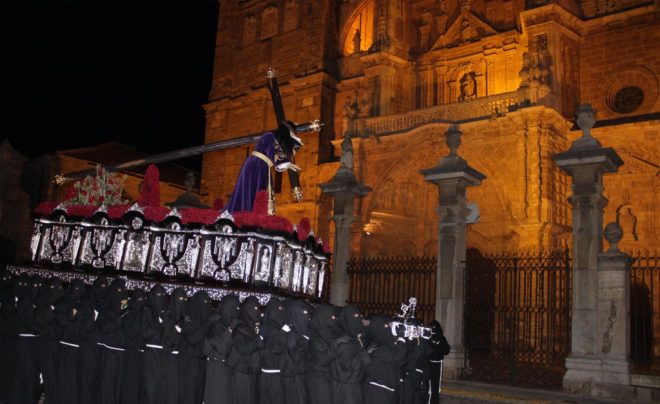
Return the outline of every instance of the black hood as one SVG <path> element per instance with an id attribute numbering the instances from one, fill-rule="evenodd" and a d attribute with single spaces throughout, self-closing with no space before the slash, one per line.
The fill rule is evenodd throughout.
<path id="1" fill-rule="evenodd" d="M 259 302 L 257 298 L 253 296 L 249 296 L 243 301 L 241 305 L 240 316 L 243 321 L 252 326 L 261 321 L 261 313 L 260 306 Z"/>
<path id="2" fill-rule="evenodd" d="M 293 327 L 295 331 L 301 334 L 306 334 L 309 325 L 311 314 L 311 309 L 307 303 L 301 300 L 297 299 L 292 299 L 287 301 L 287 313 L 289 320 Z"/>
<path id="3" fill-rule="evenodd" d="M 107 296 L 108 279 L 102 276 L 100 276 L 95 279 L 93 283 L 90 291 L 90 295 L 94 304 L 96 309 L 98 310 L 105 307 Z"/>
<path id="4" fill-rule="evenodd" d="M 148 298 L 146 292 L 140 289 L 135 289 L 132 293 L 128 305 L 129 309 L 133 311 L 138 311 L 145 307 L 146 307 Z"/>
<path id="5" fill-rule="evenodd" d="M 46 293 L 44 285 L 44 279 L 40 276 L 36 275 L 31 278 L 30 283 L 31 287 L 30 292 L 30 300 L 34 305 L 38 302 L 41 295 Z"/>
<path id="6" fill-rule="evenodd" d="M 310 324 L 310 328 L 316 332 L 320 337 L 327 341 L 334 339 L 338 333 L 338 322 L 335 313 L 335 308 L 328 304 L 323 303 L 316 308 L 312 314 Z"/>
<path id="7" fill-rule="evenodd" d="M 369 326 L 370 330 L 370 334 L 374 339 L 377 342 L 384 345 L 393 344 L 396 338 L 392 333 L 390 326 L 392 319 L 386 316 L 382 315 L 374 315 L 370 320 Z"/>
<path id="8" fill-rule="evenodd" d="M 212 307 L 211 299 L 206 291 L 197 291 L 192 297 L 188 303 L 187 311 L 193 319 L 199 321 L 203 323 L 207 321 L 211 314 Z"/>
<path id="9" fill-rule="evenodd" d="M 436 320 L 432 320 L 429 325 L 432 330 L 433 334 L 438 336 L 442 336 L 443 334 L 443 329 L 439 322 Z"/>
<path id="10" fill-rule="evenodd" d="M 182 288 L 176 288 L 172 293 L 171 299 L 169 304 L 168 311 L 169 313 L 176 322 L 182 319 L 185 313 L 186 301 L 187 296 L 185 290 Z"/>
<path id="11" fill-rule="evenodd" d="M 280 299 L 275 298 L 271 298 L 265 308 L 263 325 L 275 328 L 279 328 L 283 326 L 287 321 L 288 316 L 285 301 Z"/>
<path id="12" fill-rule="evenodd" d="M 72 279 L 68 285 L 65 292 L 66 299 L 71 303 L 76 303 L 82 299 L 86 293 L 86 287 L 83 282 L 79 279 Z"/>
<path id="13" fill-rule="evenodd" d="M 15 298 L 17 290 L 15 289 L 16 285 L 12 277 L 8 274 L 4 273 L 1 280 L 2 284 L 0 287 L 0 315 L 6 318 L 12 315 L 15 311 L 16 303 Z"/>
<path id="14" fill-rule="evenodd" d="M 153 286 L 149 293 L 149 304 L 152 310 L 156 315 L 160 315 L 166 311 L 168 303 L 168 296 L 165 290 L 161 285 L 158 284 Z"/>
<path id="15" fill-rule="evenodd" d="M 80 301 L 77 305 L 76 310 L 77 308 L 76 320 L 81 322 L 94 323 L 94 305 L 93 301 L 89 298 L 85 298 Z"/>
<path id="16" fill-rule="evenodd" d="M 233 320 L 239 317 L 241 304 L 238 296 L 233 294 L 229 294 L 222 299 L 217 309 L 217 313 L 221 316 L 220 320 L 224 326 L 230 326 Z"/>
<path id="17" fill-rule="evenodd" d="M 64 284 L 60 279 L 56 277 L 52 277 L 47 282 L 45 291 L 42 295 L 43 299 L 43 303 L 50 305 L 54 305 L 56 301 L 60 298 L 64 296 Z"/>
<path id="18" fill-rule="evenodd" d="M 54 316 L 57 323 L 60 327 L 66 326 L 69 322 L 73 321 L 73 308 L 72 304 L 65 299 L 61 298 L 57 300 L 54 306 Z"/>
<path id="19" fill-rule="evenodd" d="M 11 273 L 5 272 L 1 272 L 0 279 L 0 293 L 2 293 L 6 290 L 13 290 L 14 286 L 14 279 Z"/>
<path id="20" fill-rule="evenodd" d="M 31 282 L 29 276 L 23 273 L 16 278 L 15 287 L 15 294 L 18 299 L 17 305 L 27 306 L 31 304 Z"/>
<path id="21" fill-rule="evenodd" d="M 342 331 L 350 336 L 355 338 L 364 331 L 364 326 L 362 321 L 363 317 L 358 307 L 351 305 L 347 305 L 342 308 L 339 319 L 339 324 Z"/>
<path id="22" fill-rule="evenodd" d="M 108 289 L 108 308 L 114 311 L 120 311 L 122 307 L 122 301 L 128 299 L 128 294 L 126 290 L 125 281 L 122 279 L 118 278 L 113 280 Z"/>

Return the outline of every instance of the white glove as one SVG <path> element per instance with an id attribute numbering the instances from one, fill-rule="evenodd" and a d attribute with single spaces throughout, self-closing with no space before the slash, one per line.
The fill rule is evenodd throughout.
<path id="1" fill-rule="evenodd" d="M 178 333 L 181 333 L 182 330 L 181 327 L 180 327 L 177 325 L 175 325 L 175 328 Z"/>
<path id="2" fill-rule="evenodd" d="M 282 326 L 282 330 L 284 330 L 286 332 L 290 332 L 291 330 L 291 328 L 286 324 Z"/>
<path id="3" fill-rule="evenodd" d="M 160 324 L 161 322 L 162 324 L 163 320 L 159 315 L 158 320 Z"/>
<path id="4" fill-rule="evenodd" d="M 302 171 L 300 167 L 290 162 L 287 162 L 279 164 L 274 168 L 279 172 L 283 172 L 287 170 L 291 170 L 295 172 L 297 172 Z"/>
<path id="5" fill-rule="evenodd" d="M 99 314 L 97 310 L 94 310 L 94 320 L 95 322 L 98 317 L 98 313 Z"/>

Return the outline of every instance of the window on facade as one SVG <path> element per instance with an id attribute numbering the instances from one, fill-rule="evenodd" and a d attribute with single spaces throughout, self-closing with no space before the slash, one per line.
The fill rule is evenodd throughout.
<path id="1" fill-rule="evenodd" d="M 639 108 L 642 104 L 644 99 L 644 94 L 641 88 L 634 86 L 626 86 L 617 91 L 608 103 L 611 109 L 615 112 L 625 114 L 633 112 Z"/>
<path id="2" fill-rule="evenodd" d="M 373 42 L 373 29 L 374 25 L 373 18 L 373 14 L 374 6 L 373 1 L 367 1 L 353 13 L 346 26 L 344 33 L 342 48 L 343 55 L 347 56 L 356 53 L 367 51 L 371 46 Z"/>

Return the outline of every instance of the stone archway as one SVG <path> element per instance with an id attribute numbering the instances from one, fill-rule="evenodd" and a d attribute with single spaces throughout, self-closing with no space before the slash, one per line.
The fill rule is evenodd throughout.
<path id="1" fill-rule="evenodd" d="M 348 18 L 340 38 L 340 49 L 342 54 L 346 56 L 366 51 L 370 48 L 373 42 L 374 26 L 374 15 L 375 5 L 373 0 L 366 0 L 359 4 L 355 9 L 349 18 Z M 356 49 L 357 44 L 359 44 L 359 49 Z"/>

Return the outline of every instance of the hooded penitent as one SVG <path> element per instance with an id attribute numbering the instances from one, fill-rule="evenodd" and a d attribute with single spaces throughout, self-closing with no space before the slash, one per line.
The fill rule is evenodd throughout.
<path id="1" fill-rule="evenodd" d="M 100 355 L 101 360 L 99 392 L 99 402 L 103 404 L 111 404 L 118 403 L 121 397 L 121 374 L 125 349 L 125 340 L 121 326 L 121 318 L 123 306 L 127 303 L 128 297 L 124 280 L 117 278 L 107 287 L 107 303 L 105 308 L 100 312 L 98 320 L 100 333 L 99 339 Z"/>
<path id="2" fill-rule="evenodd" d="M 374 315 L 370 320 L 369 328 L 370 332 L 378 346 L 370 355 L 370 362 L 366 369 L 364 388 L 363 394 L 365 402 L 370 403 L 374 402 L 392 404 L 396 404 L 398 396 L 394 393 L 400 383 L 402 367 L 404 363 L 406 351 L 405 343 L 401 342 L 395 345 L 396 338 L 392 333 L 390 326 L 391 318 L 381 315 Z"/>
<path id="3" fill-rule="evenodd" d="M 347 305 L 342 308 L 339 319 L 339 324 L 342 331 L 347 335 L 353 338 L 358 338 L 358 336 L 364 332 L 363 317 L 358 307 L 351 305 Z"/>
<path id="4" fill-rule="evenodd" d="M 126 403 L 140 402 L 142 395 L 142 389 L 144 382 L 144 352 L 145 344 L 141 334 L 142 324 L 142 320 L 146 313 L 147 295 L 143 290 L 134 289 L 128 303 L 128 309 L 122 320 L 122 328 L 125 338 L 126 351 L 125 351 L 122 371 L 121 402 Z"/>
<path id="5" fill-rule="evenodd" d="M 206 365 L 206 359 L 203 352 L 204 338 L 206 334 L 208 320 L 212 309 L 210 296 L 204 291 L 196 291 L 186 306 L 186 313 L 182 327 L 182 337 L 180 345 L 179 363 L 180 403 L 201 404 L 203 400 Z"/>
<path id="6" fill-rule="evenodd" d="M 0 280 L 0 358 L 3 358 L 0 362 L 0 402 L 9 402 L 12 382 L 16 365 L 16 316 L 15 287 L 14 280 L 10 273 L 2 273 Z"/>
<path id="7" fill-rule="evenodd" d="M 306 370 L 305 363 L 309 342 L 308 330 L 312 308 L 307 302 L 299 299 L 291 299 L 287 301 L 287 312 L 292 331 L 289 336 L 288 347 L 288 353 L 291 358 L 293 378 L 285 384 L 285 399 L 287 403 L 296 404 L 302 404 L 307 403 L 306 391 L 304 381 L 304 375 Z"/>
<path id="8" fill-rule="evenodd" d="M 258 325 L 261 321 L 261 313 L 259 301 L 253 296 L 248 296 L 241 305 L 240 320 L 232 334 L 232 348 L 226 362 L 233 373 L 231 380 L 230 393 L 234 404 L 252 404 L 256 402 L 256 375 L 260 372 L 259 351 L 264 345 L 262 338 L 258 334 Z"/>
<path id="9" fill-rule="evenodd" d="M 271 298 L 265 308 L 263 322 L 259 332 L 265 341 L 265 348 L 261 352 L 261 373 L 258 378 L 258 389 L 259 393 L 258 402 L 262 404 L 268 403 L 277 404 L 285 404 L 285 383 L 292 383 L 293 367 L 291 359 L 287 353 L 288 337 L 291 331 L 288 326 L 282 328 L 288 319 L 285 301 L 277 298 Z"/>
<path id="10" fill-rule="evenodd" d="M 225 362 L 229 353 L 232 348 L 232 333 L 229 328 L 234 328 L 237 323 L 240 311 L 240 299 L 235 295 L 231 294 L 224 297 L 218 306 L 215 314 L 209 320 L 211 323 L 208 335 L 204 342 L 204 353 L 209 359 L 207 362 L 207 370 L 204 397 L 204 404 L 222 404 L 230 402 L 230 397 L 229 393 L 231 386 L 230 382 L 231 376 L 230 370 Z"/>
<path id="11" fill-rule="evenodd" d="M 169 303 L 168 309 L 168 313 L 172 320 L 173 320 L 177 323 L 182 320 L 185 313 L 186 303 L 186 293 L 184 289 L 180 288 L 176 288 L 172 293 L 172 297 Z"/>
<path id="12" fill-rule="evenodd" d="M 308 399 L 310 404 L 332 404 L 332 389 L 330 373 L 330 364 L 334 358 L 332 350 L 334 342 L 338 336 L 337 318 L 334 313 L 335 308 L 327 304 L 320 304 L 314 311 L 311 318 L 309 331 L 310 341 L 309 348 L 306 359 L 306 366 L 307 370 L 306 374 L 305 383 L 308 393 Z"/>
<path id="13" fill-rule="evenodd" d="M 165 349 L 165 334 L 164 330 L 165 326 L 169 324 L 166 313 L 169 298 L 164 289 L 161 285 L 157 284 L 150 289 L 148 298 L 149 302 L 149 309 L 144 311 L 141 326 L 141 333 L 144 343 L 145 341 L 143 384 L 144 392 L 144 397 L 143 402 L 150 404 L 160 404 L 168 400 L 165 396 L 167 393 L 165 362 L 169 353 Z"/>
<path id="14" fill-rule="evenodd" d="M 16 323 L 18 336 L 16 344 L 17 358 L 16 371 L 12 388 L 12 399 L 8 402 L 25 403 L 33 403 L 38 401 L 39 379 L 40 374 L 38 349 L 39 345 L 38 329 L 35 319 L 35 306 L 39 293 L 42 279 L 36 276 L 32 278 L 25 274 L 20 274 L 17 279 L 17 304 Z"/>
<path id="15" fill-rule="evenodd" d="M 90 291 L 90 295 L 94 304 L 95 308 L 94 308 L 97 312 L 104 307 L 105 303 L 108 283 L 107 278 L 100 276 L 95 279 L 93 283 Z"/>
<path id="16" fill-rule="evenodd" d="M 44 290 L 39 294 L 36 312 L 36 320 L 38 324 L 38 331 L 40 335 L 39 348 L 39 358 L 46 396 L 54 397 L 57 393 L 57 383 L 56 352 L 59 345 L 55 335 L 57 327 L 54 327 L 55 319 L 53 307 L 58 299 L 64 296 L 64 287 L 62 281 L 56 277 L 51 277 L 42 288 Z"/>
<path id="17" fill-rule="evenodd" d="M 81 280 L 77 279 L 72 279 L 69 283 L 66 289 L 65 294 L 66 298 L 71 304 L 75 304 L 85 297 L 86 291 L 85 285 Z"/>

